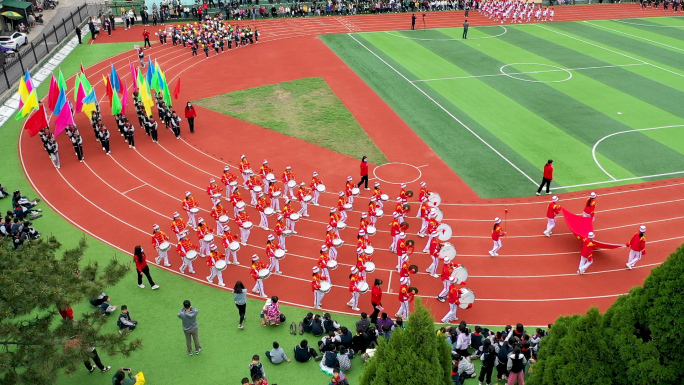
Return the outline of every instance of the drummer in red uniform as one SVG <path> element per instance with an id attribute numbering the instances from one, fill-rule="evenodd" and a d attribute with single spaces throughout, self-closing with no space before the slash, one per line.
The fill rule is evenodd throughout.
<path id="1" fill-rule="evenodd" d="M 321 281 L 328 280 L 323 276 L 321 275 L 320 270 L 318 266 L 314 266 L 313 268 L 312 281 L 311 285 L 314 296 L 314 309 L 322 309 L 322 305 L 321 303 L 325 293 L 321 291 Z"/>
<path id="2" fill-rule="evenodd" d="M 234 216 L 237 216 L 239 211 L 238 207 L 237 207 L 239 202 L 244 202 L 239 191 L 238 186 L 234 187 L 232 192 L 230 196 L 230 201 L 234 209 Z"/>
<path id="3" fill-rule="evenodd" d="M 430 245 L 432 241 L 438 234 L 437 228 L 440 224 L 436 217 L 436 212 L 432 211 L 428 215 L 428 222 L 427 229 L 428 239 L 426 244 L 423 250 L 424 253 L 428 253 Z"/>
<path id="4" fill-rule="evenodd" d="M 399 270 L 399 274 L 400 278 L 406 278 L 409 285 L 410 283 L 410 278 L 409 261 L 409 257 L 406 253 L 402 256 L 402 260 L 401 265 Z"/>
<path id="5" fill-rule="evenodd" d="M 328 248 L 330 257 L 331 259 L 336 260 L 338 252 L 336 247 L 334 247 L 334 240 L 339 238 L 338 233 L 336 233 L 334 228 L 330 225 L 326 226 L 325 245 Z"/>
<path id="6" fill-rule="evenodd" d="M 241 238 L 241 243 L 244 247 L 246 245 L 251 231 L 251 227 L 245 229 L 245 225 L 247 222 L 251 223 L 251 219 L 250 217 L 243 208 L 240 208 L 238 214 L 235 219 L 236 223 L 240 226 Z"/>
<path id="7" fill-rule="evenodd" d="M 218 200 L 219 202 L 221 193 L 224 190 L 219 186 L 217 185 L 215 180 L 216 179 L 212 178 L 209 181 L 210 185 L 207 188 L 207 193 L 211 199 L 213 204 L 215 205 Z M 216 196 L 214 195 L 219 194 Z"/>
<path id="8" fill-rule="evenodd" d="M 210 215 L 216 220 L 217 228 L 216 234 L 219 236 L 223 234 L 223 227 L 221 221 L 220 223 L 220 219 L 223 215 L 227 217 L 227 213 L 225 209 L 222 205 L 220 199 L 217 199 Z M 226 219 L 225 223 L 229 222 Z"/>
<path id="9" fill-rule="evenodd" d="M 401 186 L 399 196 L 400 199 L 402 204 L 404 204 L 408 202 L 408 199 L 409 197 L 405 189 L 406 189 L 407 185 L 404 183 L 402 183 Z"/>
<path id="10" fill-rule="evenodd" d="M 580 261 L 579 267 L 577 273 L 580 274 L 584 274 L 589 266 L 593 263 L 593 254 L 594 242 L 593 244 L 594 232 L 589 232 L 586 238 L 582 238 L 578 237 L 582 242 L 581 250 L 580 255 L 581 256 Z"/>
<path id="11" fill-rule="evenodd" d="M 163 230 L 161 230 L 159 225 L 155 224 L 153 227 L 152 244 L 156 248 L 158 252 L 158 256 L 156 259 L 156 263 L 159 264 L 163 259 L 164 263 L 164 266 L 169 267 L 171 266 L 168 259 L 168 249 L 164 250 L 160 248 L 161 244 L 169 241 L 169 237 L 165 233 Z"/>
<path id="12" fill-rule="evenodd" d="M 426 270 L 431 276 L 435 278 L 440 277 L 437 273 L 440 259 L 439 255 L 442 245 L 438 239 L 438 238 L 434 237 L 431 242 L 429 248 L 429 253 L 432 259 L 432 263 Z"/>
<path id="13" fill-rule="evenodd" d="M 271 206 L 271 203 L 266 195 L 262 191 L 258 195 L 257 203 L 256 207 L 259 212 L 261 220 L 259 226 L 260 227 L 268 231 L 269 230 L 268 218 L 264 211 L 266 208 Z"/>
<path id="14" fill-rule="evenodd" d="M 352 299 L 346 304 L 349 306 L 351 306 L 353 311 L 359 311 L 358 304 L 360 293 L 357 284 L 363 281 L 359 275 L 359 269 L 355 266 L 351 266 L 351 273 L 349 277 L 350 281 L 349 286 L 349 291 L 352 295 Z"/>
<path id="15" fill-rule="evenodd" d="M 318 206 L 319 205 L 318 200 L 320 196 L 320 192 L 318 189 L 319 185 L 324 187 L 323 183 L 319 177 L 317 172 L 313 172 L 312 181 L 311 179 L 310 187 L 313 194 L 312 204 L 316 206 Z"/>
<path id="16" fill-rule="evenodd" d="M 440 302 L 445 302 L 447 296 L 449 292 L 449 287 L 451 274 L 458 264 L 454 262 L 449 262 L 449 259 L 446 257 L 442 258 L 443 264 L 442 270 L 440 275 L 440 279 L 442 280 L 443 285 L 443 289 L 439 294 L 437 298 Z"/>
<path id="17" fill-rule="evenodd" d="M 372 197 L 376 199 L 376 204 L 377 202 L 378 208 L 384 208 L 384 204 L 382 200 L 382 196 L 383 194 L 381 189 L 380 188 L 380 184 L 379 182 L 375 182 Z"/>
<path id="18" fill-rule="evenodd" d="M 339 230 L 337 227 L 340 220 L 340 216 L 336 207 L 331 207 L 330 209 L 329 226 L 331 226 L 336 235 L 339 237 Z"/>
<path id="19" fill-rule="evenodd" d="M 410 282 L 406 277 L 400 278 L 400 284 L 401 284 L 398 297 L 399 297 L 400 307 L 399 311 L 394 316 L 400 317 L 404 320 L 408 320 L 409 316 L 409 302 L 412 302 L 414 298 L 414 294 L 409 288 Z"/>
<path id="20" fill-rule="evenodd" d="M 631 270 L 646 252 L 645 247 L 645 236 L 646 226 L 641 225 L 639 231 L 635 233 L 631 239 L 625 246 L 630 247 L 629 259 L 626 266 Z"/>
<path id="21" fill-rule="evenodd" d="M 427 202 L 427 199 L 430 193 L 426 186 L 426 182 L 422 181 L 421 180 L 420 185 L 419 195 L 418 198 L 419 202 Z M 422 218 L 421 211 L 422 210 L 417 210 L 416 217 L 417 218 Z"/>
<path id="22" fill-rule="evenodd" d="M 262 166 L 260 167 L 259 174 L 262 180 L 262 182 L 266 183 L 267 187 L 270 182 L 267 179 L 267 175 L 273 173 L 273 171 L 269 165 L 267 160 L 264 160 Z"/>
<path id="23" fill-rule="evenodd" d="M 347 214 L 344 205 L 348 203 L 347 198 L 344 193 L 346 192 L 340 191 L 338 195 L 338 202 L 337 207 L 340 217 L 340 222 L 346 222 L 347 218 Z"/>
<path id="24" fill-rule="evenodd" d="M 488 252 L 492 256 L 498 256 L 497 252 L 502 246 L 500 238 L 501 237 L 506 235 L 500 225 L 501 219 L 497 217 L 495 219 L 495 223 L 493 226 L 492 235 L 493 245 L 493 249 Z"/>
<path id="25" fill-rule="evenodd" d="M 398 237 L 401 232 L 400 222 L 398 220 L 398 213 L 395 212 L 393 215 L 393 219 L 391 223 L 390 224 L 390 234 L 392 237 L 392 242 L 389 248 L 391 252 L 396 252 L 397 242 L 398 244 L 399 239 Z"/>
<path id="26" fill-rule="evenodd" d="M 263 191 L 263 182 L 251 171 L 250 176 L 246 182 L 246 186 L 249 190 L 252 198 L 251 204 L 255 206 L 257 198 L 258 190 Z"/>
<path id="27" fill-rule="evenodd" d="M 203 218 L 199 217 L 198 220 L 197 232 L 197 236 L 200 242 L 200 253 L 203 257 L 210 253 L 210 246 L 211 242 L 204 241 L 204 238 L 206 235 L 213 234 L 213 230 L 207 225 Z"/>
<path id="28" fill-rule="evenodd" d="M 259 271 L 263 269 L 267 269 L 269 267 L 263 263 L 259 261 L 259 258 L 257 254 L 252 255 L 252 263 L 250 272 L 251 276 L 255 279 L 256 282 L 252 292 L 258 294 L 263 298 L 267 298 L 267 297 L 264 291 L 263 280 L 259 275 Z"/>
<path id="29" fill-rule="evenodd" d="M 348 176 L 345 187 L 345 193 L 347 200 L 348 203 L 353 204 L 354 198 L 353 189 L 356 188 L 356 187 L 351 176 Z"/>
<path id="30" fill-rule="evenodd" d="M 185 231 L 186 231 L 186 225 L 184 221 L 178 212 L 174 212 L 173 216 L 173 220 L 171 226 L 172 231 L 176 234 L 178 242 L 181 238 L 181 234 Z"/>
<path id="31" fill-rule="evenodd" d="M 401 197 L 398 197 L 394 212 L 398 214 L 399 214 L 398 219 L 399 223 L 404 223 L 405 221 L 405 216 L 407 212 L 404 208 L 403 206 L 406 202 L 403 202 Z"/>
<path id="32" fill-rule="evenodd" d="M 279 240 L 279 244 L 283 249 L 283 250 L 287 252 L 288 251 L 286 247 L 286 237 L 284 231 L 286 228 L 283 215 L 282 214 L 278 214 L 277 219 L 277 221 L 274 229 L 275 233 Z"/>
<path id="33" fill-rule="evenodd" d="M 182 266 L 180 268 L 180 273 L 185 275 L 185 269 L 188 268 L 190 274 L 195 274 L 195 272 L 191 260 L 186 257 L 187 253 L 192 250 L 195 251 L 197 250 L 197 246 L 196 246 L 190 242 L 187 236 L 187 232 L 181 232 L 181 238 L 176 247 L 176 249 L 182 258 L 183 262 Z"/>
<path id="34" fill-rule="evenodd" d="M 458 320 L 457 314 L 458 306 L 460 303 L 460 288 L 458 287 L 456 277 L 449 280 L 450 284 L 448 291 L 448 295 L 449 311 L 444 317 L 441 321 L 444 323 L 449 323 Z"/>
<path id="35" fill-rule="evenodd" d="M 583 217 L 591 217 L 593 222 L 595 220 L 594 213 L 595 215 L 596 202 L 595 198 L 597 196 L 595 192 L 591 192 L 589 198 L 587 198 L 583 211 Z"/>
<path id="36" fill-rule="evenodd" d="M 230 243 L 239 241 L 237 235 L 233 234 L 229 226 L 224 225 L 224 231 L 222 235 L 222 242 L 225 249 L 226 253 L 230 252 L 230 254 L 233 258 L 232 264 L 240 265 L 237 258 L 237 250 L 234 251 L 230 249 Z M 231 264 L 229 258 L 226 259 L 227 264 Z"/>
<path id="37" fill-rule="evenodd" d="M 380 207 L 379 203 L 378 205 L 378 201 L 374 196 L 370 198 L 370 200 L 368 210 L 368 214 L 370 222 L 373 226 L 376 226 L 377 218 L 377 211 Z"/>
<path id="38" fill-rule="evenodd" d="M 305 183 L 301 181 L 299 188 L 297 192 L 297 198 L 300 203 L 301 207 L 300 211 L 298 213 L 303 217 L 309 217 L 308 210 L 308 203 L 311 199 L 311 191 L 307 188 Z"/>
<path id="39" fill-rule="evenodd" d="M 401 271 L 402 262 L 404 261 L 404 257 L 408 258 L 408 246 L 405 239 L 406 237 L 405 233 L 403 231 L 398 234 L 397 251 L 398 263 L 399 269 L 397 270 Z"/>
<path id="40" fill-rule="evenodd" d="M 239 165 L 239 169 L 242 174 L 245 184 L 249 177 L 249 173 L 247 173 L 247 170 L 251 171 L 251 168 L 248 160 L 247 160 L 245 155 L 241 155 L 241 160 Z"/>
<path id="41" fill-rule="evenodd" d="M 291 169 L 291 166 L 287 166 L 285 170 L 282 175 L 281 180 L 283 182 L 284 186 L 284 196 L 287 196 L 289 192 L 289 194 L 292 199 L 295 199 L 294 190 L 294 189 L 287 185 L 290 180 L 295 181 L 295 176 Z"/>
<path id="42" fill-rule="evenodd" d="M 226 199 L 230 199 L 230 195 L 234 186 L 237 186 L 237 176 L 234 175 L 230 170 L 229 166 L 225 165 L 224 170 L 221 180 L 225 187 L 226 195 L 225 194 Z M 233 183 L 232 185 L 230 184 Z"/>
<path id="43" fill-rule="evenodd" d="M 357 256 L 356 263 L 355 267 L 357 268 L 359 277 L 364 281 L 366 280 L 366 271 L 365 262 L 366 262 L 363 256 L 364 250 L 363 248 L 359 247 L 357 249 Z"/>
<path id="44" fill-rule="evenodd" d="M 192 195 L 192 193 L 186 190 L 185 198 L 182 202 L 182 206 L 184 210 L 188 213 L 188 220 L 187 225 L 195 230 L 196 230 L 197 224 L 195 214 L 191 212 L 191 209 L 200 207 L 199 206 Z"/>
<path id="45" fill-rule="evenodd" d="M 210 252 L 206 259 L 207 266 L 209 267 L 211 272 L 207 279 L 208 283 L 213 283 L 213 279 L 217 277 L 218 279 L 218 285 L 222 287 L 225 286 L 222 275 L 222 271 L 217 269 L 216 264 L 219 260 L 225 260 L 225 254 L 219 254 L 216 244 L 210 244 Z"/>
<path id="46" fill-rule="evenodd" d="M 418 213 L 417 217 L 421 218 L 421 222 L 422 221 L 420 230 L 417 235 L 422 238 L 426 236 L 426 233 L 428 229 L 430 209 L 428 202 L 426 197 L 421 198 L 421 203 L 420 207 L 417 211 Z"/>
<path id="47" fill-rule="evenodd" d="M 279 259 L 275 256 L 276 250 L 280 249 L 280 248 L 275 241 L 275 235 L 269 234 L 267 238 L 267 242 L 265 250 L 266 255 L 269 259 L 270 263 L 269 270 L 276 274 L 282 274 L 279 268 Z"/>
<path id="48" fill-rule="evenodd" d="M 550 238 L 552 231 L 556 224 L 555 216 L 559 214 L 561 210 L 561 206 L 557 203 L 560 199 L 556 196 L 553 196 L 547 207 L 547 227 L 543 234 Z"/>
<path id="49" fill-rule="evenodd" d="M 331 259 L 328 252 L 329 250 L 328 246 L 323 245 L 321 248 L 319 257 L 317 262 L 317 266 L 321 269 L 321 275 L 330 281 L 330 277 L 329 273 L 328 264 Z"/>
<path id="50" fill-rule="evenodd" d="M 297 234 L 297 231 L 295 229 L 295 224 L 296 222 L 291 219 L 291 217 L 293 213 L 293 209 L 291 203 L 291 201 L 289 197 L 285 197 L 285 204 L 282 209 L 282 215 L 285 217 L 287 225 L 287 229 L 291 230 L 293 234 Z"/>
<path id="51" fill-rule="evenodd" d="M 271 199 L 271 206 L 276 212 L 280 212 L 279 198 L 282 196 L 282 191 L 279 186 L 276 185 L 274 176 L 271 176 L 269 180 L 269 185 L 268 192 Z"/>

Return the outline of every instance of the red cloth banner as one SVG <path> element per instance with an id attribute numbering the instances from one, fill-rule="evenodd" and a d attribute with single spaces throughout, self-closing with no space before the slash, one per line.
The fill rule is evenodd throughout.
<path id="1" fill-rule="evenodd" d="M 577 236 L 584 238 L 586 238 L 589 232 L 593 232 L 593 221 L 591 217 L 585 217 L 573 213 L 563 208 L 562 209 L 563 217 L 569 229 Z M 595 246 L 604 249 L 612 249 L 624 247 L 624 244 L 617 244 L 607 243 L 599 241 L 594 238 L 593 242 Z"/>

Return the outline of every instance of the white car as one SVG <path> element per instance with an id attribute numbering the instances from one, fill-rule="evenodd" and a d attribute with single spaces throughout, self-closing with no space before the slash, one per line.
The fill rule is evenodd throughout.
<path id="1" fill-rule="evenodd" d="M 18 32 L 16 32 L 8 36 L 0 36 L 0 45 L 6 49 L 11 49 L 17 51 L 19 47 L 28 43 L 28 39 L 27 34 Z"/>

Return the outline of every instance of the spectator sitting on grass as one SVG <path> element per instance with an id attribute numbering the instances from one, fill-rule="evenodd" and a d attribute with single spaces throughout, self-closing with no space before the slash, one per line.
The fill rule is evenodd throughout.
<path id="1" fill-rule="evenodd" d="M 310 311 L 300 323 L 299 326 L 300 334 L 307 333 L 311 333 L 312 331 L 312 326 L 314 315 Z"/>
<path id="2" fill-rule="evenodd" d="M 321 360 L 320 366 L 323 371 L 329 374 L 331 374 L 334 369 L 339 367 L 339 362 L 337 359 L 337 354 L 335 345 L 331 345 L 330 350 L 327 350 L 323 355 L 322 362 Z"/>
<path id="3" fill-rule="evenodd" d="M 323 338 L 319 343 L 319 350 L 323 353 L 329 350 L 333 347 L 335 346 L 335 340 L 336 336 L 334 331 L 330 331 L 327 335 L 323 337 Z"/>
<path id="4" fill-rule="evenodd" d="M 388 342 L 392 334 L 392 330 L 390 326 L 386 324 L 382 326 L 382 329 L 380 333 L 380 336 L 384 337 Z"/>
<path id="5" fill-rule="evenodd" d="M 361 328 L 357 328 L 357 333 L 352 339 L 351 346 L 352 350 L 357 354 L 361 354 L 365 352 L 368 346 L 368 341 Z"/>
<path id="6" fill-rule="evenodd" d="M 471 339 L 470 347 L 474 350 L 471 356 L 472 359 L 477 359 L 482 353 L 482 348 L 484 336 L 481 334 L 483 329 L 479 326 L 475 326 L 475 332 L 470 335 Z"/>
<path id="7" fill-rule="evenodd" d="M 122 333 L 124 329 L 131 331 L 135 329 L 137 325 L 138 321 L 132 320 L 129 312 L 128 311 L 127 305 L 122 305 L 120 315 L 117 324 L 119 327 L 119 332 Z"/>
<path id="8" fill-rule="evenodd" d="M 328 313 L 324 313 L 323 318 L 323 325 L 325 332 L 335 331 L 339 328 L 339 324 L 338 324 L 334 321 L 331 319 L 331 315 Z"/>
<path id="9" fill-rule="evenodd" d="M 348 372 L 351 368 L 351 361 L 354 357 L 354 352 L 348 352 L 347 348 L 342 345 L 339 349 L 339 353 L 337 357 L 339 369 L 343 372 Z"/>
<path id="10" fill-rule="evenodd" d="M 381 332 L 384 331 L 382 327 L 386 325 L 390 327 L 391 329 L 394 325 L 394 321 L 387 315 L 388 314 L 383 312 L 377 322 L 377 330 Z"/>
<path id="11" fill-rule="evenodd" d="M 108 316 L 115 311 L 117 307 L 116 305 L 112 305 L 108 302 L 110 302 L 110 297 L 106 295 L 103 302 L 99 305 L 98 309 L 103 315 Z"/>
<path id="12" fill-rule="evenodd" d="M 253 378 L 265 379 L 266 377 L 264 368 L 262 363 L 260 363 L 260 359 L 259 355 L 253 355 L 252 360 L 249 366 L 250 374 L 250 378 L 255 379 Z"/>
<path id="13" fill-rule="evenodd" d="M 294 357 L 296 361 L 301 362 L 308 362 L 313 358 L 318 361 L 320 356 L 319 357 L 314 349 L 308 346 L 308 341 L 303 339 L 300 344 L 294 347 Z"/>
<path id="14" fill-rule="evenodd" d="M 370 327 L 366 334 L 365 335 L 367 342 L 368 349 L 369 348 L 373 348 L 377 346 L 378 344 L 377 340 L 378 336 L 378 332 L 377 331 L 374 327 Z"/>
<path id="15" fill-rule="evenodd" d="M 361 319 L 358 320 L 355 325 L 357 329 L 361 329 L 361 333 L 365 333 L 368 329 L 370 326 L 370 321 L 368 318 L 367 313 L 363 312 L 361 314 Z"/>
<path id="16" fill-rule="evenodd" d="M 455 361 L 458 366 L 458 374 L 462 384 L 468 378 L 473 378 L 477 376 L 475 369 L 473 364 L 467 356 L 463 356 L 457 353 L 455 356 Z"/>
<path id="17" fill-rule="evenodd" d="M 343 326 L 342 326 L 338 332 L 336 332 L 335 343 L 339 346 L 343 346 L 347 348 L 351 347 L 351 343 L 353 338 L 353 334 L 349 331 L 347 327 Z"/>
<path id="18" fill-rule="evenodd" d="M 329 385 L 349 385 L 349 383 L 346 377 L 346 375 L 336 368 L 335 370 L 334 368 L 332 375 L 332 379 Z"/>
<path id="19" fill-rule="evenodd" d="M 314 336 L 318 337 L 324 334 L 324 329 L 322 321 L 320 315 L 316 314 L 314 317 L 311 324 L 311 331 Z"/>
<path id="20" fill-rule="evenodd" d="M 280 346 L 279 343 L 274 341 L 273 344 L 273 349 L 264 353 L 270 360 L 274 364 L 279 364 L 284 361 L 291 362 L 291 361 L 286 355 L 284 351 Z"/>
<path id="21" fill-rule="evenodd" d="M 268 302 L 264 309 L 264 318 L 266 320 L 261 323 L 265 326 L 268 325 L 280 325 L 280 311 L 278 301 L 278 297 L 274 295 L 271 299 L 270 305 Z"/>
<path id="22" fill-rule="evenodd" d="M 6 189 L 1 183 L 0 185 L 0 199 L 2 199 L 8 196 L 9 196 L 9 194 Z"/>

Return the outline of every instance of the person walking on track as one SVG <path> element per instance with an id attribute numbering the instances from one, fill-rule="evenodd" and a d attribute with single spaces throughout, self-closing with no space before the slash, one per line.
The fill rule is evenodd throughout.
<path id="1" fill-rule="evenodd" d="M 546 194 L 550 194 L 550 184 L 553 179 L 553 165 L 552 167 L 553 160 L 549 159 L 544 167 L 543 178 L 541 183 L 536 193 L 537 196 L 541 195 L 541 191 L 546 184 Z"/>
<path id="2" fill-rule="evenodd" d="M 185 109 L 185 117 L 187 120 L 189 125 L 190 133 L 194 135 L 194 120 L 197 116 L 196 111 L 190 102 L 188 102 Z"/>
<path id="3" fill-rule="evenodd" d="M 357 188 L 360 188 L 361 184 L 365 184 L 364 185 L 365 190 L 371 190 L 368 186 L 368 161 L 366 156 L 363 156 L 360 166 L 360 172 L 361 180 L 357 183 Z"/>
<path id="4" fill-rule="evenodd" d="M 635 233 L 631 239 L 625 246 L 630 247 L 629 259 L 626 266 L 631 270 L 646 252 L 645 249 L 645 236 L 646 226 L 641 225 L 639 229 L 639 232 Z"/>

